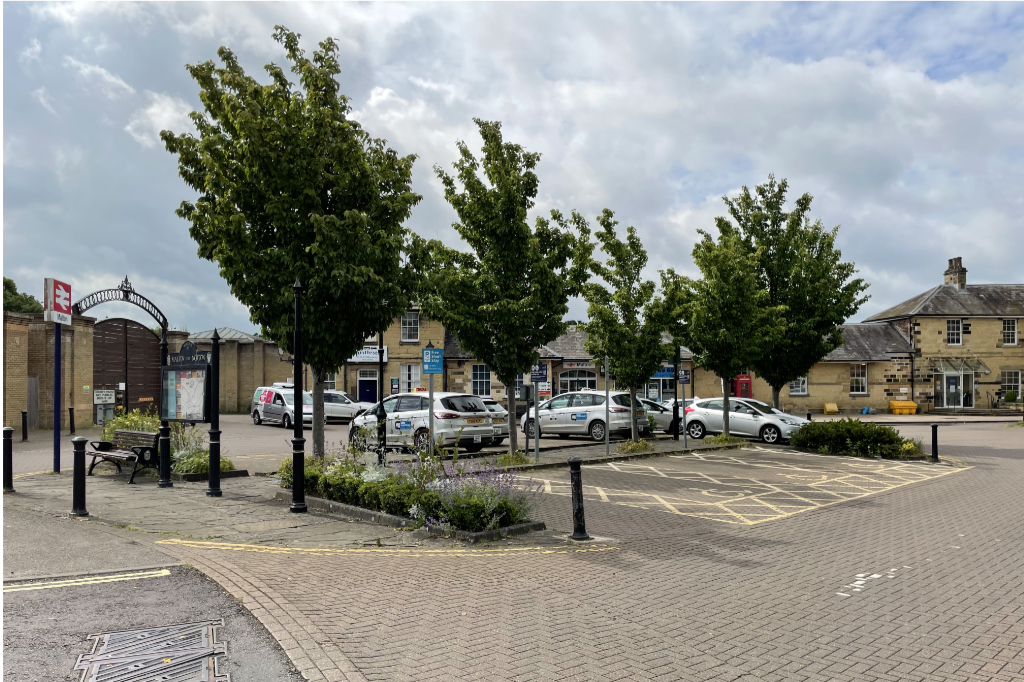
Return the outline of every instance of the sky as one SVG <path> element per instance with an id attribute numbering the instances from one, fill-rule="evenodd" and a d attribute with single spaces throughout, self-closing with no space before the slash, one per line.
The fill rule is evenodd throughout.
<path id="1" fill-rule="evenodd" d="M 158 137 L 159 130 L 189 131 L 188 113 L 202 105 L 185 65 L 215 59 L 219 46 L 231 47 L 247 72 L 266 82 L 264 64 L 287 64 L 282 48 L 270 38 L 277 23 L 299 32 L 308 54 L 328 35 L 341 44 L 341 91 L 351 98 L 354 119 L 402 154 L 417 154 L 412 187 L 424 197 L 407 224 L 413 231 L 457 247 L 460 242 L 433 166 L 452 167 L 458 139 L 480 152 L 473 117 L 502 121 L 505 139 L 541 153 L 539 196 L 532 216 L 576 209 L 592 221 L 607 206 L 623 227 L 634 224 L 650 255 L 648 276 L 668 267 L 697 277 L 690 253 L 701 229 L 714 232 L 714 217 L 726 214 L 722 198 L 766 181 L 769 174 L 789 180 L 791 200 L 806 192 L 813 194 L 812 217 L 839 228 L 838 246 L 871 287 L 855 322 L 941 283 L 948 258 L 962 256 L 971 283 L 1022 283 L 1024 274 L 1024 5 L 1015 3 L 864 4 L 434 3 L 327 4 L 307 3 L 3 3 L 3 273 L 41 300 L 44 276 L 70 282 L 75 298 L 117 285 L 125 276 L 167 315 L 172 327 L 198 331 L 220 325 L 255 332 L 246 308 L 234 299 L 214 263 L 200 259 L 176 206 L 193 196 Z M 89 311 L 99 317 L 127 316 L 149 323 L 146 313 L 125 304 L 106 304 Z M 569 317 L 585 319 L 586 304 L 572 300 Z"/>

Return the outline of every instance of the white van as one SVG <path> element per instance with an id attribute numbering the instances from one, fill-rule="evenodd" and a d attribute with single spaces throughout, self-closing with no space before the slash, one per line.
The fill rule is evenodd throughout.
<path id="1" fill-rule="evenodd" d="M 286 429 L 291 428 L 295 421 L 294 398 L 294 386 L 290 384 L 276 384 L 269 387 L 258 387 L 254 394 L 250 411 L 254 424 L 259 425 L 265 423 L 280 424 Z M 312 394 L 304 391 L 302 411 L 304 424 L 312 425 Z"/>

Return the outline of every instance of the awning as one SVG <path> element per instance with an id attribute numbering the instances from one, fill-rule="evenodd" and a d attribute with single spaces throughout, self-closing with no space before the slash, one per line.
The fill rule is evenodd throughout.
<path id="1" fill-rule="evenodd" d="M 977 358 L 928 358 L 930 365 L 930 369 L 933 373 L 952 374 L 975 373 L 983 373 L 987 374 L 991 371 L 983 361 Z"/>

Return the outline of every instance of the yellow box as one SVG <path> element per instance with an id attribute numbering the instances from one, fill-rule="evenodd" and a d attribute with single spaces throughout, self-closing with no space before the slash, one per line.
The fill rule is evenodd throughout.
<path id="1" fill-rule="evenodd" d="M 836 403 L 826 403 L 824 406 L 824 414 L 839 414 L 839 410 Z"/>
<path id="2" fill-rule="evenodd" d="M 890 413 L 897 415 L 911 415 L 916 414 L 918 405 L 915 402 L 907 400 L 893 400 L 889 401 Z"/>

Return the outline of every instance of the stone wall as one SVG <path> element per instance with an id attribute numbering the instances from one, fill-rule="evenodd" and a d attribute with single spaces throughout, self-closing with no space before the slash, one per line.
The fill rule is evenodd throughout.
<path id="1" fill-rule="evenodd" d="M 13 427 L 16 432 L 15 438 L 20 438 L 21 418 L 21 410 L 27 410 L 27 388 L 29 344 L 29 324 L 31 316 L 22 314 L 5 312 L 3 334 L 4 361 L 3 368 L 3 425 Z"/>
<path id="2" fill-rule="evenodd" d="M 93 333 L 94 317 L 73 316 L 71 325 L 61 325 L 61 408 L 60 423 L 62 428 L 68 428 L 68 407 L 75 407 L 76 424 L 90 424 L 92 412 L 93 355 Z M 53 428 L 54 375 L 54 324 L 42 321 L 42 314 L 32 314 L 28 327 L 28 348 L 26 368 L 26 377 L 37 377 L 39 385 L 39 428 Z M 18 409 L 18 422 L 20 425 L 20 411 L 27 406 Z"/>

